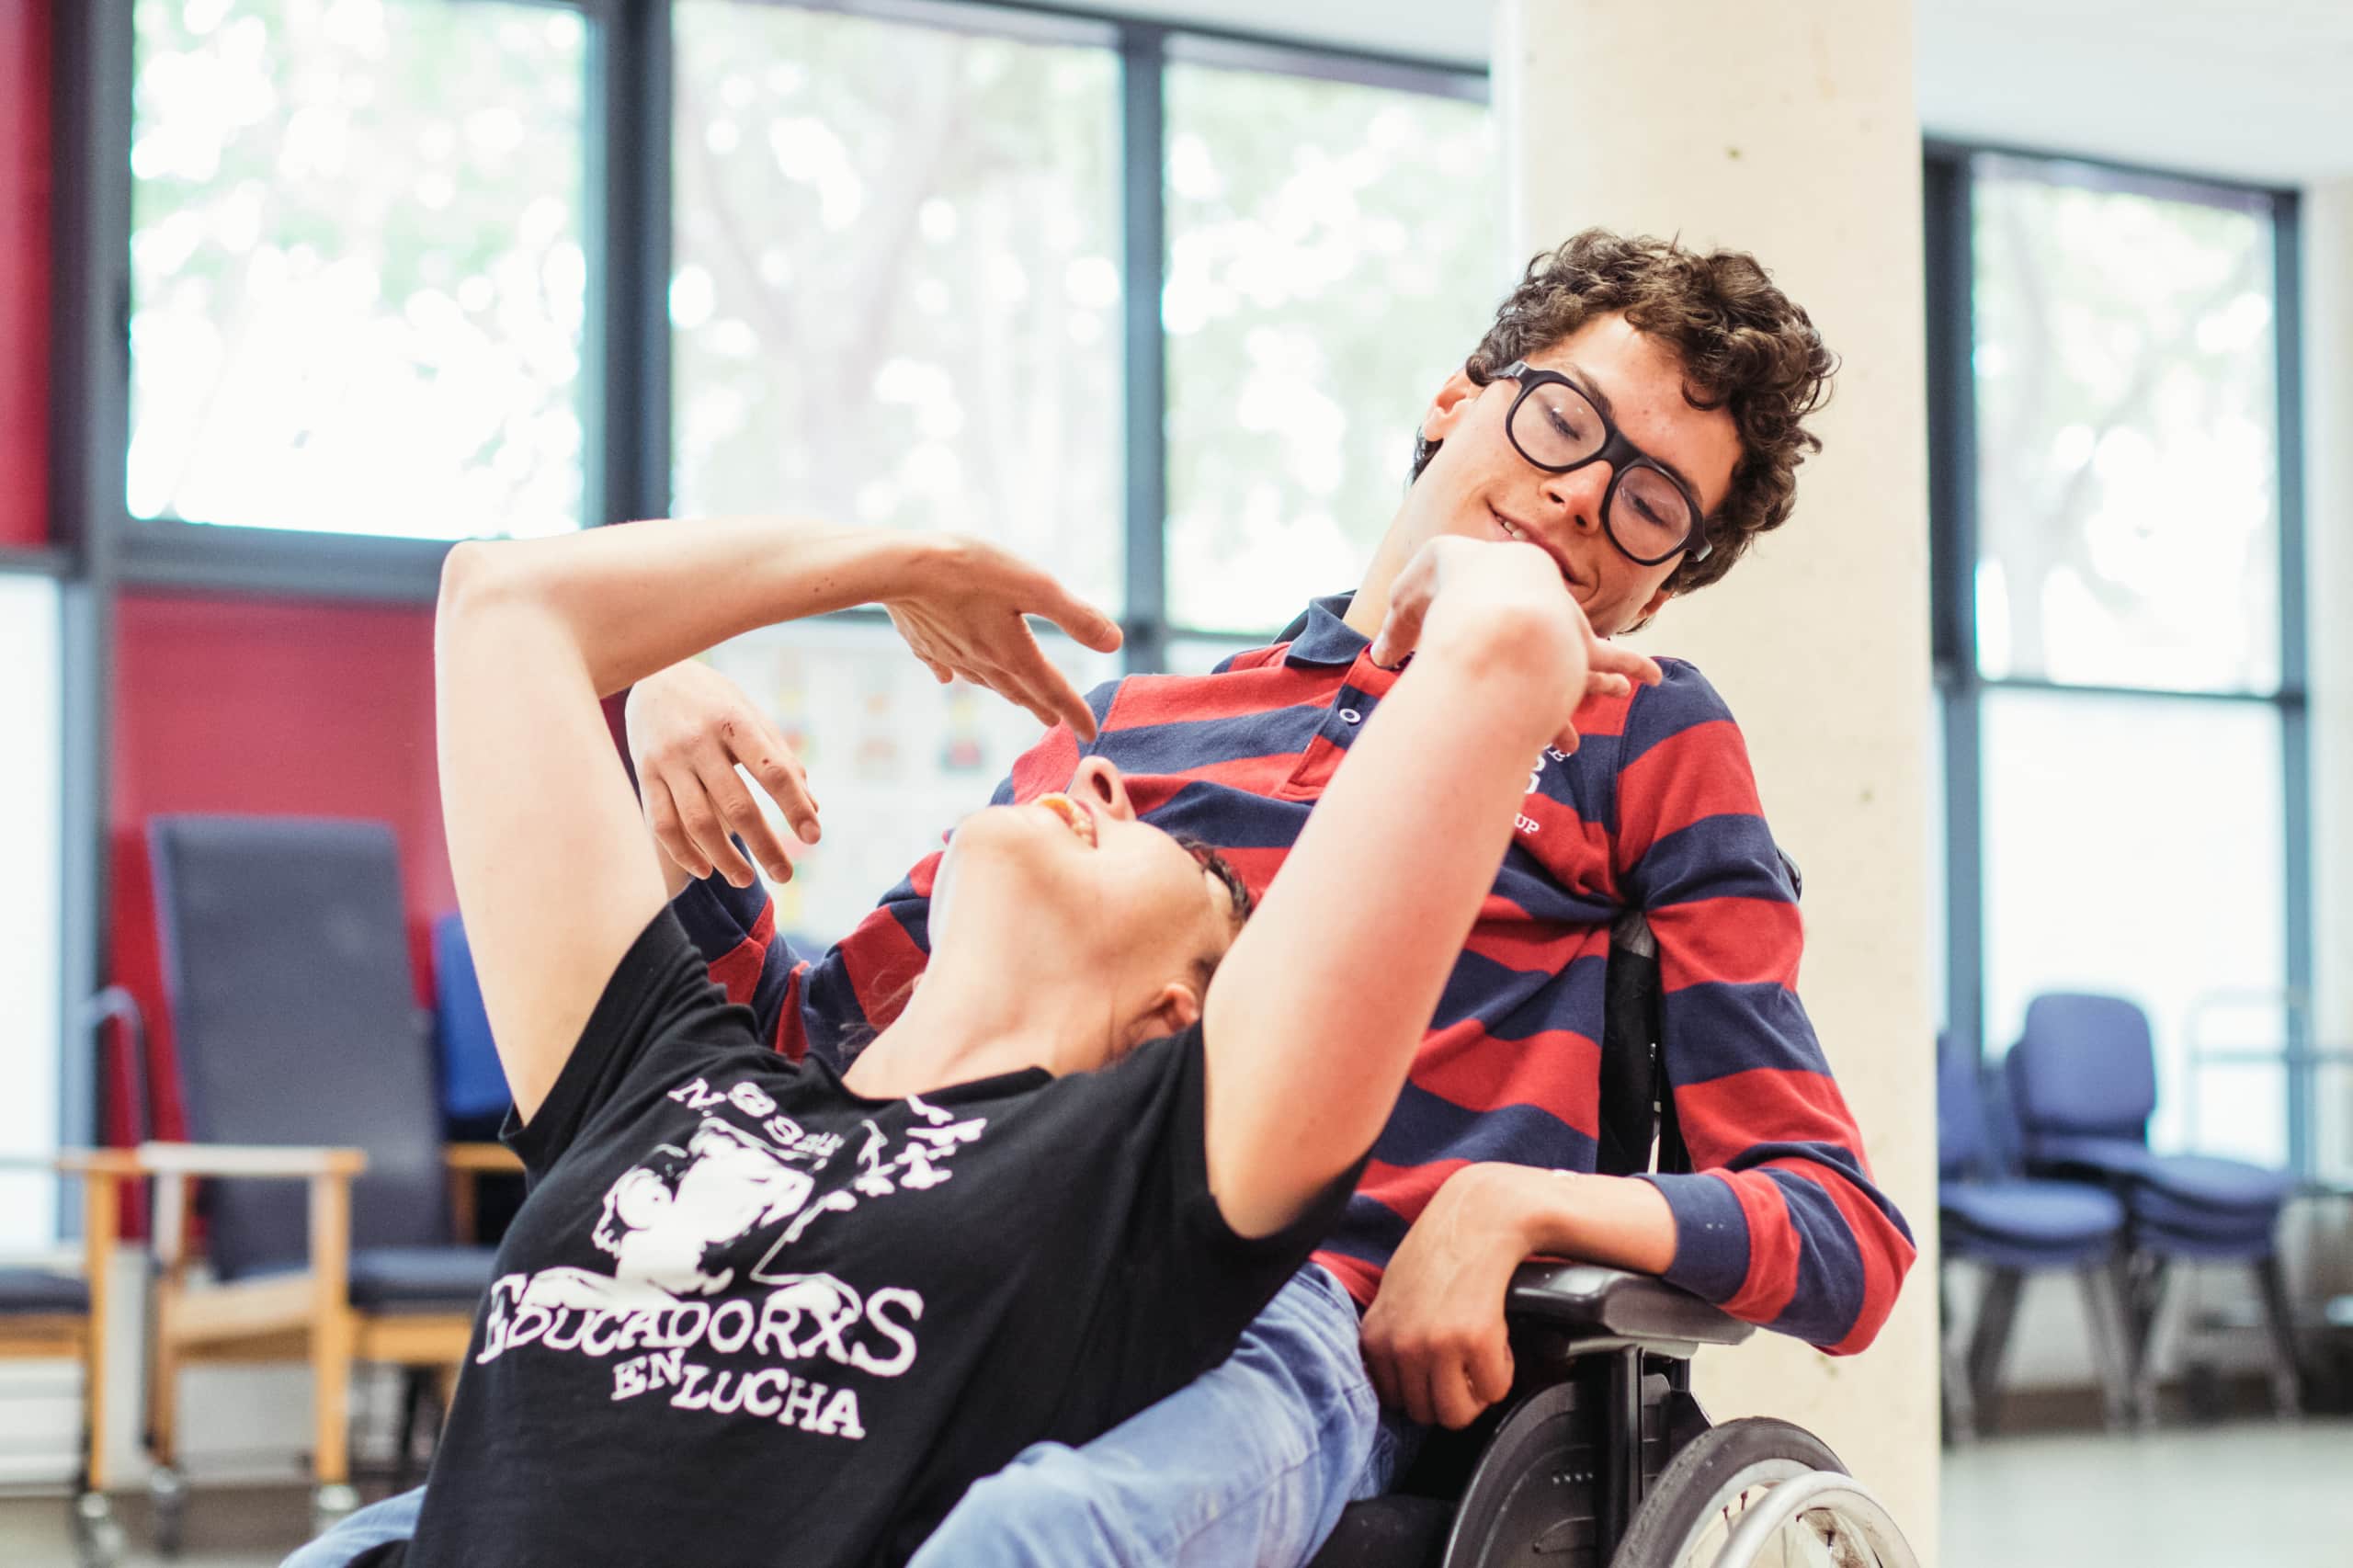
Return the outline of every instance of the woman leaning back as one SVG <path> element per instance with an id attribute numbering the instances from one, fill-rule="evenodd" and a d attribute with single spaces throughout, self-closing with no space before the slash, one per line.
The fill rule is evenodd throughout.
<path id="1" fill-rule="evenodd" d="M 1039 665 L 1025 611 L 1108 650 L 1118 631 L 1038 571 L 983 543 L 771 519 L 647 522 L 552 540 L 460 544 L 446 564 L 437 630 L 439 777 L 455 883 L 516 1112 L 508 1131 L 535 1184 L 502 1249 L 413 1540 L 362 1560 L 421 1567 L 692 1563 L 715 1568 L 817 1568 L 903 1562 L 966 1488 L 1038 1439 L 1084 1442 L 1211 1367 L 1327 1231 L 1401 1088 L 1413 1051 L 1509 841 L 1531 754 L 1561 737 L 1584 694 L 1658 677 L 1649 660 L 1596 640 L 1549 558 L 1534 546 L 1438 539 L 1403 574 L 1375 657 L 1413 662 L 1365 726 L 1257 913 L 1222 864 L 1135 818 L 1116 768 L 1087 758 L 1063 794 L 975 813 L 954 832 L 932 898 L 930 965 L 904 1009 L 842 1073 L 769 1051 L 713 985 L 665 901 L 664 878 L 597 699 L 725 639 L 763 625 L 875 602 L 966 665 Z"/>

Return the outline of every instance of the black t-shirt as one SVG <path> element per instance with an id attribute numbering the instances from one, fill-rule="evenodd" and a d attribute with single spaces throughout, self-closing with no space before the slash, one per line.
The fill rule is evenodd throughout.
<path id="1" fill-rule="evenodd" d="M 1083 1443 L 1211 1368 L 1338 1218 L 1353 1173 L 1282 1235 L 1249 1241 L 1227 1227 L 1206 1186 L 1200 1031 L 1143 1045 L 1107 1070 L 1059 1078 L 1036 1068 L 891 1101 L 858 1096 L 823 1065 L 796 1066 L 756 1042 L 747 1011 L 727 1004 L 666 909 L 624 957 L 551 1094 L 528 1127 L 507 1132 L 536 1184 L 500 1251 L 413 1542 L 406 1567 L 833 1568 L 903 1562 L 971 1483 L 1040 1438 Z"/>

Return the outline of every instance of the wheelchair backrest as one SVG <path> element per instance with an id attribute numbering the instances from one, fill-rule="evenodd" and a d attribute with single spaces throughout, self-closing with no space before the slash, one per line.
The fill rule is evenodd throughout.
<path id="1" fill-rule="evenodd" d="M 1613 925 L 1605 980 L 1605 1011 L 1600 1071 L 1597 1171 L 1608 1175 L 1688 1173 L 1693 1166 L 1677 1121 L 1673 1094 L 1661 1045 L 1663 989 L 1656 940 L 1643 912 L 1629 909 Z M 1794 897 L 1802 896 L 1802 880 L 1798 868 L 1785 852 L 1778 852 Z"/>

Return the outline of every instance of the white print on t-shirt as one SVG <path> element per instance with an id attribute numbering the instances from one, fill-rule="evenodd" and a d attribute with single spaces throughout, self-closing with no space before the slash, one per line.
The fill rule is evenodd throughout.
<path id="1" fill-rule="evenodd" d="M 983 1135 L 985 1119 L 962 1119 L 912 1095 L 906 1101 L 919 1120 L 893 1153 L 881 1127 L 868 1119 L 853 1182 L 812 1202 L 815 1179 L 843 1145 L 841 1135 L 808 1133 L 756 1085 L 743 1081 L 721 1090 L 698 1077 L 666 1097 L 703 1113 L 729 1110 L 761 1122 L 753 1131 L 707 1113 L 683 1148 L 663 1143 L 608 1188 L 591 1242 L 616 1260 L 611 1275 L 568 1266 L 502 1278 L 491 1288 L 478 1365 L 526 1346 L 601 1358 L 639 1351 L 613 1365 L 615 1403 L 667 1388 L 672 1408 L 760 1415 L 810 1433 L 857 1439 L 866 1435 L 855 1389 L 831 1389 L 786 1366 L 716 1369 L 686 1357 L 699 1347 L 790 1363 L 820 1358 L 877 1377 L 899 1377 L 915 1363 L 923 1301 L 915 1290 L 886 1286 L 866 1294 L 828 1274 L 784 1270 L 779 1257 L 816 1220 L 903 1190 L 920 1192 L 951 1180 L 950 1156 Z M 744 1282 L 771 1287 L 763 1293 L 738 1287 L 736 1268 L 717 1262 L 764 1229 L 782 1228 Z"/>
<path id="2" fill-rule="evenodd" d="M 769 1118 L 759 1127 L 783 1155 L 806 1162 L 813 1171 L 822 1169 L 842 1144 L 841 1135 L 808 1133 L 790 1117 L 769 1114 L 776 1110 L 775 1102 L 754 1083 L 738 1083 L 723 1092 L 710 1089 L 702 1079 L 698 1079 L 670 1093 L 667 1097 L 695 1109 L 707 1109 L 724 1103 L 756 1119 Z"/>
<path id="3" fill-rule="evenodd" d="M 732 1267 L 707 1272 L 704 1260 L 710 1252 L 801 1210 L 813 1187 L 813 1176 L 788 1164 L 787 1156 L 723 1119 L 706 1116 L 683 1150 L 665 1144 L 623 1175 L 608 1191 L 592 1242 L 617 1260 L 610 1277 L 574 1267 L 551 1268 L 532 1278 L 531 1299 L 551 1305 L 633 1305 L 717 1293 L 734 1280 Z"/>

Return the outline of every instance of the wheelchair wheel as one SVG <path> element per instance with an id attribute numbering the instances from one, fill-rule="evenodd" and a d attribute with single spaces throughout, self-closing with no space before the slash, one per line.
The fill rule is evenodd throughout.
<path id="1" fill-rule="evenodd" d="M 1916 1559 L 1881 1504 L 1845 1471 L 1836 1454 L 1811 1434 L 1785 1421 L 1749 1417 L 1714 1427 L 1688 1445 L 1658 1478 L 1611 1561 L 1611 1568 L 1916 1568 Z"/>

